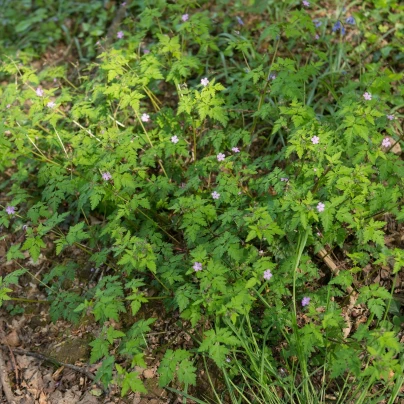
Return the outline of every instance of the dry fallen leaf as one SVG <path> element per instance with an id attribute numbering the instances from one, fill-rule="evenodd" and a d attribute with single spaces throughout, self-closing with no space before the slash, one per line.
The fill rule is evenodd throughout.
<path id="1" fill-rule="evenodd" d="M 53 380 L 57 381 L 60 380 L 62 373 L 65 367 L 63 366 L 62 366 L 56 370 L 53 374 L 52 376 Z"/>
<path id="2" fill-rule="evenodd" d="M 42 392 L 41 391 L 40 396 L 38 402 L 38 404 L 46 404 L 48 403 L 47 396 Z"/>
<path id="3" fill-rule="evenodd" d="M 11 347 L 16 347 L 20 345 L 20 340 L 18 335 L 16 331 L 14 330 L 8 334 L 4 339 L 5 343 Z"/>

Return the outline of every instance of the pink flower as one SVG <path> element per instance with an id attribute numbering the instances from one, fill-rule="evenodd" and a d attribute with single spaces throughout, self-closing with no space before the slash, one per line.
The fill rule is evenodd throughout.
<path id="1" fill-rule="evenodd" d="M 127 6 L 126 5 L 126 2 L 122 2 L 121 5 L 123 7 Z"/>
<path id="2" fill-rule="evenodd" d="M 145 54 L 149 54 L 150 52 L 150 50 L 148 49 L 144 49 L 143 52 Z"/>
<path id="3" fill-rule="evenodd" d="M 270 270 L 269 269 L 265 271 L 263 276 L 265 280 L 270 280 L 272 277 L 273 276 Z"/>
<path id="4" fill-rule="evenodd" d="M 321 202 L 318 203 L 316 209 L 317 207 L 318 212 L 323 212 L 325 209 L 325 204 Z"/>
<path id="5" fill-rule="evenodd" d="M 395 119 L 394 115 L 387 115 L 387 119 L 390 120 L 394 120 Z"/>
<path id="6" fill-rule="evenodd" d="M 387 148 L 391 146 L 391 142 L 389 138 L 387 138 L 387 137 L 383 139 L 382 144 L 383 147 Z"/>
<path id="7" fill-rule="evenodd" d="M 189 15 L 187 14 L 183 14 L 181 18 L 182 21 L 185 22 L 189 19 Z"/>
<path id="8" fill-rule="evenodd" d="M 368 92 L 365 92 L 363 95 L 364 99 L 366 100 L 370 100 L 372 99 L 372 95 Z"/>
<path id="9" fill-rule="evenodd" d="M 261 255 L 261 256 L 265 254 L 266 253 L 262 250 L 259 250 L 259 255 Z"/>
<path id="10" fill-rule="evenodd" d="M 6 209 L 5 209 L 7 214 L 11 215 L 15 214 L 15 209 L 17 209 L 13 206 L 7 205 Z"/>
<path id="11" fill-rule="evenodd" d="M 11 106 L 11 104 L 7 104 L 6 108 L 10 108 Z"/>
<path id="12" fill-rule="evenodd" d="M 315 40 L 318 40 L 320 37 L 317 33 L 315 36 Z"/>
<path id="13" fill-rule="evenodd" d="M 280 181 L 283 182 L 287 182 L 290 180 L 287 178 L 282 177 L 281 179 L 280 177 Z"/>
<path id="14" fill-rule="evenodd" d="M 310 5 L 309 1 L 305 0 L 302 1 L 303 6 L 307 7 L 311 6 Z"/>
<path id="15" fill-rule="evenodd" d="M 193 268 L 195 271 L 196 272 L 201 271 L 202 269 L 202 263 L 198 262 L 195 262 L 193 266 Z"/>
<path id="16" fill-rule="evenodd" d="M 171 137 L 171 142 L 175 144 L 178 143 L 179 139 L 176 135 Z"/>
<path id="17" fill-rule="evenodd" d="M 109 172 L 106 172 L 102 173 L 102 178 L 106 181 L 110 180 L 112 177 L 110 173 Z"/>
<path id="18" fill-rule="evenodd" d="M 311 139 L 312 143 L 314 144 L 318 144 L 320 139 L 318 136 L 313 136 Z"/>
<path id="19" fill-rule="evenodd" d="M 224 161 L 226 156 L 225 155 L 224 153 L 220 153 L 217 155 L 217 159 L 220 163 L 220 161 Z"/>
<path id="20" fill-rule="evenodd" d="M 239 153 L 240 151 L 238 147 L 233 147 L 232 150 L 234 153 Z"/>
<path id="21" fill-rule="evenodd" d="M 124 32 L 123 31 L 119 31 L 117 34 L 117 38 L 120 39 L 122 39 L 124 36 Z"/>
<path id="22" fill-rule="evenodd" d="M 205 87 L 209 84 L 209 80 L 205 77 L 206 78 L 201 79 L 201 84 Z"/>
<path id="23" fill-rule="evenodd" d="M 218 199 L 220 198 L 220 193 L 219 193 L 215 191 L 211 193 L 212 198 L 217 200 Z"/>
<path id="24" fill-rule="evenodd" d="M 47 103 L 47 107 L 52 109 L 53 108 L 57 105 L 52 101 L 51 101 Z"/>
<path id="25" fill-rule="evenodd" d="M 43 91 L 39 86 L 36 90 L 36 94 L 40 97 L 42 97 L 44 95 Z"/>
<path id="26" fill-rule="evenodd" d="M 141 120 L 144 122 L 149 122 L 150 118 L 150 116 L 148 114 L 144 113 L 143 115 L 142 113 Z"/>
<path id="27" fill-rule="evenodd" d="M 311 299 L 309 298 L 311 297 L 305 297 L 303 298 L 301 303 L 304 308 L 306 306 L 309 305 Z"/>

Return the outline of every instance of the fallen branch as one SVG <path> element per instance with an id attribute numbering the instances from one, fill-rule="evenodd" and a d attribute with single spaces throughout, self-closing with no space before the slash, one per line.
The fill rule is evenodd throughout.
<path id="1" fill-rule="evenodd" d="M 14 396 L 14 395 L 10 387 L 9 379 L 8 376 L 7 371 L 1 350 L 0 352 L 0 391 L 2 387 L 2 389 L 6 398 L 6 399 L 9 404 L 15 404 L 20 402 L 20 400 Z M 6 345 L 4 348 L 7 349 Z"/>
<path id="2" fill-rule="evenodd" d="M 14 354 L 30 356 L 44 361 L 50 362 L 59 367 L 63 366 L 67 368 L 71 369 L 86 376 L 87 378 L 91 380 L 101 388 L 105 392 L 103 393 L 108 393 L 108 390 L 104 389 L 102 385 L 95 381 L 95 377 L 92 373 L 85 369 L 81 367 L 61 362 L 51 357 L 35 352 L 27 351 L 19 348 L 15 348 L 12 350 Z M 8 350 L 8 347 L 6 345 L 0 344 L 0 349 L 4 350 Z"/>
<path id="3" fill-rule="evenodd" d="M 352 327 L 352 323 L 350 317 L 350 315 L 356 303 L 358 296 L 357 294 L 351 286 L 347 286 L 346 290 L 349 294 L 349 304 L 344 315 L 344 318 L 348 326 L 343 329 L 344 337 L 347 338 L 351 331 Z M 329 254 L 324 248 L 318 252 L 318 256 L 321 258 L 331 271 L 335 277 L 338 275 L 340 271 L 338 267 L 329 255 Z"/>

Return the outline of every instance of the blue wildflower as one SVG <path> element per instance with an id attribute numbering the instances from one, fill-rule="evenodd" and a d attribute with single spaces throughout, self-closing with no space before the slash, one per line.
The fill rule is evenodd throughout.
<path id="1" fill-rule="evenodd" d="M 236 16 L 236 21 L 237 19 L 238 24 L 243 26 L 244 24 L 243 20 L 238 16 Z"/>
<path id="2" fill-rule="evenodd" d="M 313 22 L 316 28 L 317 26 L 317 28 L 320 27 L 322 24 L 322 22 L 317 19 L 314 19 Z"/>
<path id="3" fill-rule="evenodd" d="M 355 25 L 355 20 L 353 16 L 348 16 L 350 17 L 346 18 L 346 23 L 348 24 Z"/>
<path id="4" fill-rule="evenodd" d="M 332 29 L 333 32 L 335 32 L 341 29 L 341 25 L 342 26 L 340 21 L 338 20 L 334 25 Z"/>
<path id="5" fill-rule="evenodd" d="M 340 30 L 342 36 L 345 35 L 345 29 L 339 20 L 334 24 L 334 25 L 332 29 L 333 32 L 335 32 L 339 30 Z"/>

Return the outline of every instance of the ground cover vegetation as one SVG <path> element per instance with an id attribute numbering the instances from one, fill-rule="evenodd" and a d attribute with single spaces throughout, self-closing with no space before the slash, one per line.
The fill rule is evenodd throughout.
<path id="1" fill-rule="evenodd" d="M 1 20 L 0 154 L 1 190 L 0 212 L 1 238 L 7 248 L 1 260 L 0 304 L 9 317 L 21 315 L 31 303 L 24 301 L 23 281 L 36 282 L 49 303 L 38 303 L 54 322 L 61 318 L 78 328 L 84 320 L 96 323 L 98 331 L 92 336 L 89 363 L 100 363 L 94 378 L 106 389 L 117 385 L 123 395 L 146 391 L 139 369 L 145 367 L 146 338 L 157 318 L 139 315 L 146 306 L 158 302 L 164 315 L 179 316 L 177 322 L 193 344 L 186 349 L 165 345 L 160 348 L 159 384 L 182 397 L 183 402 L 252 403 L 396 403 L 403 395 L 402 314 L 399 297 L 404 263 L 403 237 L 392 237 L 392 228 L 402 230 L 404 189 L 403 140 L 403 5 L 391 0 L 357 2 L 271 1 L 129 1 L 125 2 L 23 1 L 17 6 L 5 0 Z M 45 255 L 53 262 L 37 277 L 31 266 Z M 83 264 L 72 252 L 78 249 L 92 268 L 83 279 Z M 202 376 L 209 379 L 210 391 L 197 391 Z"/>

